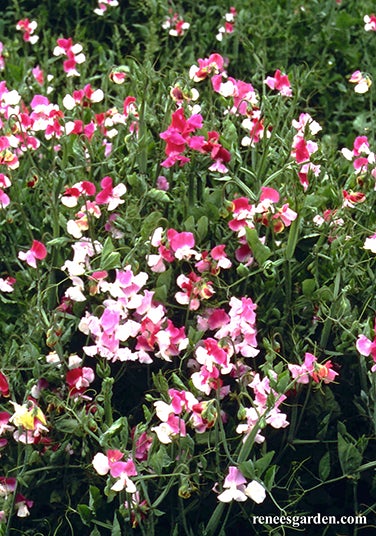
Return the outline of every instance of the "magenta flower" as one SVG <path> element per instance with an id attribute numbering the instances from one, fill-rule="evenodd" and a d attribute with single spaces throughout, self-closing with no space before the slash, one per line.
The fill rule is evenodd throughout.
<path id="1" fill-rule="evenodd" d="M 74 398 L 79 397 L 89 399 L 84 394 L 89 386 L 95 379 L 95 374 L 92 368 L 88 367 L 77 367 L 68 371 L 66 375 L 66 382 L 69 388 L 69 395 Z"/>
<path id="2" fill-rule="evenodd" d="M 32 248 L 25 252 L 19 252 L 18 257 L 19 259 L 27 262 L 31 267 L 36 268 L 37 266 L 37 260 L 43 260 L 47 255 L 47 250 L 43 243 L 33 239 Z"/>
<path id="3" fill-rule="evenodd" d="M 189 77 L 196 82 L 200 82 L 206 78 L 210 75 L 214 74 L 218 74 L 223 71 L 224 65 L 224 58 L 219 54 L 215 53 L 206 58 L 197 60 L 198 66 L 194 65 L 190 67 L 189 73 Z"/>
<path id="4" fill-rule="evenodd" d="M 292 93 L 290 82 L 286 74 L 282 74 L 278 68 L 275 72 L 273 77 L 268 76 L 263 82 L 270 88 L 279 92 L 282 96 L 291 97 Z"/>
<path id="5" fill-rule="evenodd" d="M 19 21 L 16 26 L 16 29 L 21 31 L 23 34 L 23 39 L 25 42 L 29 42 L 30 44 L 34 44 L 39 40 L 39 36 L 35 35 L 33 35 L 38 25 L 36 21 L 30 21 L 26 18 Z"/>
<path id="6" fill-rule="evenodd" d="M 84 63 L 86 59 L 85 55 L 82 52 L 82 44 L 73 44 L 72 38 L 64 39 L 66 38 L 62 38 L 57 40 L 57 46 L 54 48 L 53 53 L 54 56 L 60 56 L 62 55 L 67 57 L 63 64 L 64 71 L 66 72 L 68 77 L 75 76 L 80 76 L 76 69 L 76 65 Z"/>
<path id="7" fill-rule="evenodd" d="M 5 375 L 0 371 L 0 396 L 7 397 L 9 397 L 9 384 L 7 379 Z"/>
<path id="8" fill-rule="evenodd" d="M 372 341 L 362 334 L 358 336 L 356 343 L 356 348 L 360 354 L 367 357 L 371 355 L 372 358 L 375 364 L 372 366 L 371 371 L 376 373 L 376 320 L 374 326 L 374 338 Z"/>
<path id="9" fill-rule="evenodd" d="M 120 198 L 125 194 L 127 190 L 126 186 L 122 183 L 118 184 L 117 186 L 113 187 L 113 181 L 111 177 L 107 176 L 101 180 L 101 185 L 102 189 L 97 195 L 95 199 L 98 205 L 107 204 L 107 209 L 110 211 L 115 210 L 119 205 L 124 203 L 124 200 Z"/>

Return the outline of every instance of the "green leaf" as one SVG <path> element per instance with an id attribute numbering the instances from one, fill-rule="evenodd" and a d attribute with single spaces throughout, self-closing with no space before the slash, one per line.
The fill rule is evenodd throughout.
<path id="1" fill-rule="evenodd" d="M 162 444 L 158 450 L 158 451 L 151 455 L 149 460 L 149 464 L 152 469 L 158 474 L 163 474 L 163 469 L 167 467 L 173 462 L 167 453 L 166 449 Z"/>
<path id="2" fill-rule="evenodd" d="M 109 439 L 115 435 L 117 436 L 122 432 L 124 428 L 128 430 L 128 423 L 127 418 L 124 416 L 118 419 L 101 435 L 100 440 L 100 444 L 101 446 L 106 445 L 106 444 L 109 440 Z"/>
<path id="3" fill-rule="evenodd" d="M 246 478 L 252 480 L 255 478 L 255 468 L 254 464 L 252 460 L 248 460 L 239 464 L 239 468 L 241 472 L 244 476 Z"/>
<path id="4" fill-rule="evenodd" d="M 252 251 L 253 255 L 260 266 L 262 266 L 265 262 L 272 254 L 271 250 L 261 242 L 255 229 L 251 229 L 246 226 L 246 236 L 247 242 Z"/>
<path id="5" fill-rule="evenodd" d="M 80 516 L 81 520 L 86 526 L 90 526 L 90 522 L 93 516 L 93 514 L 90 508 L 85 504 L 80 504 L 77 506 L 77 510 Z"/>
<path id="6" fill-rule="evenodd" d="M 338 433 L 338 455 L 340 463 L 341 468 L 344 475 L 354 475 L 358 470 L 362 462 L 363 457 L 354 444 L 348 441 L 344 438 L 342 434 Z"/>
<path id="7" fill-rule="evenodd" d="M 316 287 L 316 284 L 315 279 L 304 279 L 302 283 L 302 289 L 304 296 L 309 297 L 311 297 Z"/>
<path id="8" fill-rule="evenodd" d="M 331 468 L 330 457 L 330 453 L 328 450 L 322 457 L 320 460 L 319 465 L 319 475 L 321 480 L 324 481 L 329 477 L 330 472 Z"/>
<path id="9" fill-rule="evenodd" d="M 115 511 L 113 522 L 111 533 L 111 536 L 122 536 L 122 533 L 120 524 L 116 514 L 116 512 Z"/>
<path id="10" fill-rule="evenodd" d="M 268 468 L 269 467 L 275 453 L 275 451 L 269 451 L 261 458 L 255 461 L 254 465 L 256 471 L 256 475 L 261 478 L 263 474 Z"/>
<path id="11" fill-rule="evenodd" d="M 101 254 L 100 269 L 105 270 L 109 270 L 120 267 L 121 263 L 120 258 L 120 253 L 114 251 L 114 247 L 110 238 L 108 236 L 104 244 Z"/>
<path id="12" fill-rule="evenodd" d="M 99 528 L 95 527 L 90 534 L 90 536 L 101 536 L 101 534 L 98 529 Z"/>
<path id="13" fill-rule="evenodd" d="M 97 509 L 101 506 L 102 500 L 102 496 L 100 490 L 96 486 L 92 485 L 90 485 L 89 490 L 89 507 L 92 512 L 95 513 Z"/>
<path id="14" fill-rule="evenodd" d="M 204 216 L 200 217 L 197 223 L 197 234 L 200 241 L 202 241 L 206 236 L 208 232 L 208 220 L 207 216 Z"/>

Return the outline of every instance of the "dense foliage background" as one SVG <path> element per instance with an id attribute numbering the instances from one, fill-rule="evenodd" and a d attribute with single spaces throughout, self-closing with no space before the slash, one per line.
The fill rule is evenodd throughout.
<path id="1" fill-rule="evenodd" d="M 355 0 L 172 2 L 153 0 L 108 2 L 59 0 L 5 1 L 0 25 L 0 364 L 0 534 L 128 534 L 215 535 L 296 533 L 296 526 L 252 523 L 252 515 L 366 515 L 368 524 L 304 526 L 308 534 L 367 534 L 375 525 L 376 489 L 375 470 L 376 392 L 375 291 L 375 127 L 373 115 L 376 42 L 376 27 L 366 32 L 364 16 L 372 16 L 373 2 Z M 29 36 L 15 25 L 25 20 L 38 22 Z M 217 40 L 227 12 L 231 23 Z M 169 34 L 178 19 L 186 25 Z M 230 477 L 236 473 L 240 479 L 231 488 Z M 235 493 L 231 501 L 221 494 L 227 490 Z M 288 76 L 278 86 L 277 73 Z"/>

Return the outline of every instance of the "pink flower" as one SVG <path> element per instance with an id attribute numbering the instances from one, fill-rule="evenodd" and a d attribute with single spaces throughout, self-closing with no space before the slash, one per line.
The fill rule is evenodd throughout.
<path id="1" fill-rule="evenodd" d="M 76 65 L 84 63 L 86 59 L 85 55 L 82 52 L 82 44 L 74 44 L 71 38 L 66 39 L 62 38 L 57 40 L 57 46 L 54 48 L 53 53 L 54 56 L 59 56 L 63 55 L 67 57 L 63 64 L 64 71 L 66 72 L 68 77 L 75 76 L 80 76 L 76 69 Z"/>
<path id="2" fill-rule="evenodd" d="M 94 9 L 94 13 L 98 15 L 99 16 L 103 16 L 109 7 L 115 7 L 119 6 L 119 4 L 118 0 L 98 0 L 98 7 Z"/>
<path id="3" fill-rule="evenodd" d="M 38 26 L 36 21 L 32 21 L 30 22 L 27 18 L 19 21 L 16 26 L 16 29 L 21 31 L 23 34 L 23 39 L 25 42 L 29 42 L 30 44 L 34 44 L 39 40 L 39 36 L 35 35 L 33 35 L 37 27 Z"/>
<path id="4" fill-rule="evenodd" d="M 278 68 L 275 72 L 274 77 L 267 77 L 263 82 L 270 88 L 278 91 L 282 96 L 286 96 L 288 97 L 292 96 L 292 92 L 290 83 L 287 75 L 281 73 L 281 72 Z"/>
<path id="5" fill-rule="evenodd" d="M 245 493 L 245 485 L 247 482 L 245 478 L 241 472 L 238 468 L 234 466 L 230 466 L 226 477 L 224 481 L 223 487 L 225 490 L 217 497 L 219 501 L 227 503 L 233 500 L 240 502 L 243 502 L 247 500 L 247 496 Z"/>
<path id="6" fill-rule="evenodd" d="M 234 7 L 230 7 L 229 12 L 226 13 L 224 17 L 225 21 L 224 25 L 219 28 L 216 37 L 217 41 L 222 41 L 224 35 L 233 33 L 234 29 L 235 22 L 235 18 L 237 14 L 236 8 Z"/>
<path id="7" fill-rule="evenodd" d="M 300 367 L 299 365 L 289 364 L 288 367 L 292 375 L 293 379 L 296 379 L 297 383 L 301 383 L 305 384 L 309 382 L 309 377 L 311 377 L 315 383 L 322 381 L 326 384 L 333 382 L 338 373 L 333 370 L 331 361 L 328 361 L 323 364 L 318 363 L 316 358 L 313 354 L 306 352 L 304 362 Z"/>
<path id="8" fill-rule="evenodd" d="M 19 252 L 18 257 L 21 260 L 25 261 L 32 267 L 37 268 L 37 260 L 43 260 L 47 255 L 47 250 L 43 243 L 33 239 L 33 241 L 31 249 L 25 252 Z"/>
<path id="9" fill-rule="evenodd" d="M 66 375 L 66 382 L 69 388 L 70 388 L 69 395 L 74 398 L 79 397 L 84 398 L 84 394 L 88 387 L 93 382 L 95 378 L 95 374 L 92 368 L 86 367 L 77 367 L 68 371 Z"/>
<path id="10" fill-rule="evenodd" d="M 357 93 L 362 94 L 368 92 L 369 89 L 372 84 L 372 80 L 371 79 L 368 75 L 361 72 L 362 71 L 356 70 L 358 71 L 353 72 L 348 81 L 355 84 L 354 91 Z"/>
<path id="11" fill-rule="evenodd" d="M 34 502 L 33 501 L 26 498 L 26 497 L 19 493 L 17 493 L 15 499 L 15 507 L 17 511 L 17 516 L 20 517 L 26 517 L 30 515 L 30 513 L 29 509 L 33 506 Z"/>
<path id="12" fill-rule="evenodd" d="M 373 360 L 375 364 L 372 366 L 371 371 L 376 373 L 376 321 L 375 319 L 374 328 L 374 338 L 372 341 L 362 334 L 358 336 L 356 343 L 356 348 L 360 354 L 367 357 L 371 355 Z"/>
<path id="13" fill-rule="evenodd" d="M 129 477 L 137 475 L 137 471 L 133 461 L 130 457 L 127 461 L 121 461 L 124 455 L 123 453 L 118 450 L 108 450 L 106 456 L 102 453 L 97 453 L 92 460 L 92 464 L 97 473 L 103 476 L 109 473 L 113 477 L 118 479 L 111 488 L 114 491 L 122 491 L 124 488 L 127 493 L 136 493 L 136 487 Z"/>
<path id="14" fill-rule="evenodd" d="M 200 82 L 212 74 L 218 74 L 223 71 L 224 63 L 224 58 L 219 54 L 215 53 L 206 58 L 197 60 L 198 66 L 195 65 L 190 68 L 189 73 L 189 77 L 196 82 Z"/>
<path id="15" fill-rule="evenodd" d="M 178 37 L 183 36 L 185 32 L 190 28 L 190 24 L 183 19 L 178 13 L 174 13 L 170 16 L 167 16 L 165 20 L 162 25 L 162 28 L 169 31 L 170 36 Z"/>
<path id="16" fill-rule="evenodd" d="M 7 397 L 9 397 L 9 384 L 7 379 L 5 375 L 0 371 L 0 396 Z"/>
<path id="17" fill-rule="evenodd" d="M 13 292 L 14 288 L 13 289 L 15 282 L 16 284 L 16 279 L 12 277 L 8 276 L 6 279 L 0 278 L 0 292 Z"/>
<path id="18" fill-rule="evenodd" d="M 102 189 L 97 195 L 95 199 L 98 205 L 107 204 L 109 211 L 115 210 L 119 205 L 124 203 L 124 200 L 120 199 L 127 191 L 126 186 L 122 183 L 118 184 L 117 186 L 113 187 L 113 181 L 111 177 L 107 176 L 101 180 L 101 185 Z"/>
<path id="19" fill-rule="evenodd" d="M 376 31 L 376 16 L 373 14 L 369 15 L 365 15 L 363 19 L 364 23 L 365 23 L 364 27 L 365 31 Z"/>

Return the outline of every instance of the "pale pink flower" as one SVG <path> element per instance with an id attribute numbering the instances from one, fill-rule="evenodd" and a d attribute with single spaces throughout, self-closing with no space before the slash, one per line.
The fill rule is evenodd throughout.
<path id="1" fill-rule="evenodd" d="M 234 466 L 230 466 L 226 477 L 224 481 L 223 487 L 225 490 L 217 497 L 219 501 L 227 503 L 233 500 L 240 502 L 243 502 L 247 500 L 247 496 L 245 493 L 246 488 L 245 485 L 247 482 L 245 478 L 241 472 L 238 468 Z"/>
<path id="2" fill-rule="evenodd" d="M 358 70 L 354 72 L 353 72 L 348 81 L 355 84 L 354 91 L 357 93 L 362 94 L 368 92 L 369 89 L 372 84 L 372 81 L 369 75 L 365 74 Z"/>

